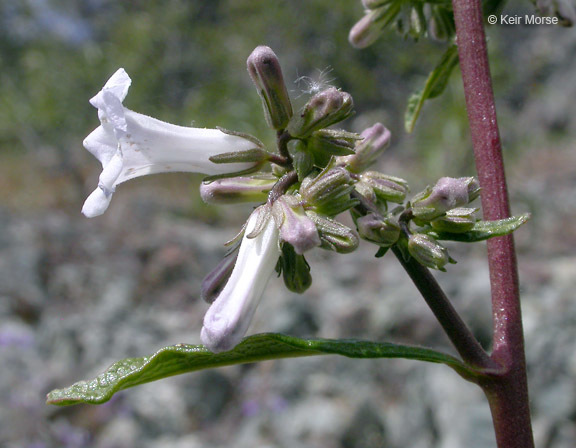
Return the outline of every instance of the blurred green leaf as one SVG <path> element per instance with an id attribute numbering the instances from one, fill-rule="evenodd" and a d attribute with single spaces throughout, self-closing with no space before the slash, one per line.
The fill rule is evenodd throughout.
<path id="1" fill-rule="evenodd" d="M 476 242 L 486 240 L 490 238 L 507 235 L 511 233 L 530 219 L 531 215 L 529 213 L 495 221 L 478 221 L 470 231 L 463 233 L 437 232 L 427 232 L 436 239 L 441 240 L 447 240 L 463 242 Z"/>
<path id="2" fill-rule="evenodd" d="M 91 381 L 81 381 L 67 388 L 54 390 L 48 394 L 46 403 L 63 406 L 81 403 L 98 404 L 106 402 L 118 391 L 171 376 L 211 368 L 266 360 L 332 354 L 340 355 L 352 358 L 401 358 L 446 364 L 465 378 L 471 379 L 475 373 L 455 357 L 429 349 L 395 344 L 353 340 L 302 339 L 280 334 L 268 333 L 254 335 L 246 338 L 233 350 L 222 353 L 214 354 L 201 345 L 190 345 L 180 344 L 159 349 L 154 355 L 138 358 L 129 358 L 115 363 Z"/>
<path id="3" fill-rule="evenodd" d="M 405 114 L 405 128 L 408 133 L 412 132 L 423 105 L 426 100 L 432 99 L 440 95 L 445 89 L 451 74 L 454 68 L 458 63 L 458 56 L 457 47 L 454 43 L 446 50 L 438 64 L 428 77 L 424 87 L 409 98 L 408 105 Z"/>

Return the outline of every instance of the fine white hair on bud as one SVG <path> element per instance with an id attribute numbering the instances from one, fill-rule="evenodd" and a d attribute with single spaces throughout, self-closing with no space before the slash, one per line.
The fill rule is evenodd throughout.
<path id="1" fill-rule="evenodd" d="M 253 212 L 248 220 L 236 263 L 228 281 L 205 315 L 201 336 L 203 342 L 209 350 L 216 353 L 230 350 L 237 345 L 245 334 L 251 322 L 252 318 L 266 286 L 275 269 L 280 253 L 278 241 L 279 233 L 276 225 L 270 214 L 269 206 L 265 205 L 258 208 Z M 260 226 L 260 232 L 255 235 L 254 230 Z"/>
<path id="2" fill-rule="evenodd" d="M 316 77 L 306 76 L 300 76 L 295 79 L 294 83 L 298 85 L 301 91 L 305 94 L 314 95 L 332 86 L 332 82 L 336 79 L 333 77 L 329 77 L 330 73 L 334 70 L 329 66 L 324 69 L 317 69 L 318 74 Z"/>
<path id="3" fill-rule="evenodd" d="M 247 151 L 255 147 L 254 142 L 236 135 L 227 134 L 217 129 L 206 129 L 177 126 L 131 111 L 122 105 L 132 81 L 123 68 L 114 73 L 98 94 L 91 99 L 90 103 L 97 108 L 101 125 L 85 138 L 84 145 L 102 164 L 103 170 L 100 176 L 98 186 L 85 202 L 82 211 L 88 218 L 102 214 L 107 209 L 117 185 L 134 178 L 149 174 L 181 171 L 217 175 L 249 169 L 256 164 L 252 162 L 217 164 L 212 162 L 210 158 L 217 155 L 239 151 Z"/>

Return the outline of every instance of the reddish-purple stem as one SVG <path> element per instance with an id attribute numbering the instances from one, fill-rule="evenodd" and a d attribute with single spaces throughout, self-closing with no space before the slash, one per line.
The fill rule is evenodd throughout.
<path id="1" fill-rule="evenodd" d="M 493 322 L 494 327 L 492 359 L 503 367 L 503 373 L 486 379 L 481 383 L 490 403 L 499 448 L 534 447 L 530 418 L 517 268 L 513 237 L 509 235 L 492 239 L 487 242 L 492 298 Z M 485 220 L 495 220 L 510 216 L 507 188 L 487 53 L 481 4 L 481 0 L 453 0 L 458 48 L 471 134 L 479 180 L 482 187 L 482 205 Z"/>

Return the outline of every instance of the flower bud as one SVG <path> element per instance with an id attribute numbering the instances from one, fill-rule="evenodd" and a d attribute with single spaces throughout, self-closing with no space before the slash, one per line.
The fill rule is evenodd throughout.
<path id="1" fill-rule="evenodd" d="M 280 240 L 293 246 L 295 252 L 300 255 L 304 252 L 320 245 L 321 243 L 315 223 L 307 216 L 297 196 L 283 195 L 274 202 L 272 208 L 272 214 L 279 230 Z"/>
<path id="2" fill-rule="evenodd" d="M 406 181 L 400 178 L 383 174 L 375 171 L 368 171 L 361 175 L 361 182 L 366 184 L 373 189 L 374 193 L 378 199 L 391 202 L 398 203 L 404 202 L 408 189 L 408 185 Z"/>
<path id="3" fill-rule="evenodd" d="M 449 256 L 446 248 L 438 243 L 434 238 L 426 234 L 413 234 L 409 236 L 408 247 L 408 251 L 413 258 L 421 264 L 427 267 L 445 272 L 447 270 L 443 267 L 448 263 L 455 263 L 455 261 Z"/>
<path id="4" fill-rule="evenodd" d="M 294 137 L 301 138 L 305 138 L 311 135 L 314 131 L 325 128 L 343 120 L 350 116 L 353 110 L 353 101 L 351 95 L 332 87 L 318 93 L 312 97 L 304 107 L 301 113 L 293 117 L 287 127 L 288 132 Z"/>
<path id="5" fill-rule="evenodd" d="M 374 9 L 385 4 L 389 2 L 389 0 L 362 0 L 363 6 L 367 9 Z"/>
<path id="6" fill-rule="evenodd" d="M 356 232 L 352 229 L 338 222 L 333 219 L 321 216 L 313 212 L 308 212 L 308 215 L 315 223 L 321 239 L 321 248 L 338 252 L 343 254 L 352 252 L 359 246 L 359 238 Z"/>
<path id="7" fill-rule="evenodd" d="M 201 284 L 201 298 L 208 303 L 212 303 L 218 296 L 226 284 L 233 270 L 237 257 L 237 252 L 233 255 L 229 255 L 219 262 L 217 266 L 204 278 Z"/>
<path id="8" fill-rule="evenodd" d="M 364 130 L 360 135 L 362 139 L 356 145 L 355 150 L 355 154 L 337 158 L 337 163 L 345 166 L 350 171 L 356 173 L 360 173 L 372 165 L 381 155 L 390 144 L 391 134 L 389 130 L 379 123 L 377 123 L 371 127 Z"/>
<path id="9" fill-rule="evenodd" d="M 284 82 L 281 68 L 277 57 L 273 51 L 267 46 L 258 46 L 251 54 L 248 58 L 247 63 L 248 72 L 254 83 L 262 100 L 266 119 L 269 126 L 277 130 L 284 129 L 288 122 L 292 116 L 292 108 L 288 93 Z"/>
<path id="10" fill-rule="evenodd" d="M 474 226 L 476 222 L 475 212 L 479 209 L 471 208 L 457 208 L 447 211 L 445 215 L 430 222 L 433 229 L 438 231 L 454 233 L 464 233 L 470 231 Z"/>
<path id="11" fill-rule="evenodd" d="M 284 283 L 290 291 L 301 294 L 307 290 L 312 285 L 312 277 L 310 273 L 310 267 L 304 256 L 296 253 L 293 247 L 289 244 L 284 244 L 282 247 L 282 254 L 279 260 L 279 264 L 282 271 Z"/>
<path id="12" fill-rule="evenodd" d="M 353 47 L 362 49 L 368 47 L 379 38 L 386 23 L 380 19 L 382 15 L 381 8 L 371 10 L 360 19 L 352 28 L 349 34 L 349 41 Z"/>
<path id="13" fill-rule="evenodd" d="M 400 235 L 401 230 L 397 222 L 388 217 L 384 218 L 373 213 L 370 213 L 357 219 L 356 222 L 360 237 L 384 247 L 388 247 L 397 242 Z"/>
<path id="14" fill-rule="evenodd" d="M 274 177 L 234 177 L 232 178 L 226 178 L 210 182 L 205 182 L 200 185 L 200 193 L 204 202 L 211 204 L 223 204 L 245 202 L 265 202 L 269 192 L 278 179 Z"/>
<path id="15" fill-rule="evenodd" d="M 300 189 L 300 193 L 307 206 L 318 213 L 329 216 L 334 216 L 348 209 L 357 204 L 356 200 L 351 199 L 350 194 L 353 188 L 350 174 L 344 169 L 339 167 L 324 170 L 314 178 L 309 175 L 302 183 Z"/>
<path id="16" fill-rule="evenodd" d="M 479 184 L 475 178 L 471 177 L 454 178 L 444 177 L 439 179 L 435 186 L 431 188 L 427 187 L 424 191 L 415 196 L 412 202 L 412 209 L 416 222 L 428 222 L 443 215 L 449 210 L 466 205 L 473 200 L 478 197 L 480 190 Z"/>

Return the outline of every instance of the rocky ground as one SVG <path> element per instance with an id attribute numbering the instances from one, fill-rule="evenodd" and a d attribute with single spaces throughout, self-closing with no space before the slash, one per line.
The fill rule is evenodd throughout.
<path id="1" fill-rule="evenodd" d="M 104 406 L 46 407 L 43 396 L 49 391 L 95 375 L 118 359 L 149 354 L 166 345 L 198 342 L 201 319 L 208 306 L 198 299 L 200 280 L 220 258 L 223 244 L 239 228 L 201 223 L 163 205 L 145 191 L 144 180 L 119 195 L 105 217 L 87 221 L 75 211 L 57 210 L 33 213 L 0 208 L 0 415 L 0 445 L 9 448 L 152 447 L 156 448 L 233 447 L 243 448 L 430 447 L 453 448 L 494 446 L 489 410 L 479 388 L 462 380 L 447 367 L 401 360 L 353 360 L 334 356 L 269 362 L 190 374 L 123 391 Z M 521 178 L 520 171 L 531 172 L 529 201 L 525 200 L 525 188 L 514 192 L 518 211 L 534 211 L 534 220 L 517 234 L 535 436 L 540 447 L 561 448 L 576 445 L 576 300 L 576 268 L 573 197 L 575 156 L 570 148 L 558 149 L 554 158 L 527 157 L 512 173 L 512 183 Z M 315 283 L 302 297 L 286 291 L 279 279 L 272 279 L 250 332 L 277 331 L 299 336 L 350 337 L 421 344 L 453 352 L 416 290 L 391 255 L 377 261 L 373 248 L 366 246 L 346 257 L 318 251 L 309 256 Z M 438 276 L 449 295 L 482 342 L 490 339 L 489 290 L 483 245 L 470 248 L 454 247 L 453 254 L 460 262 Z M 241 223 L 243 207 L 234 220 Z"/>

